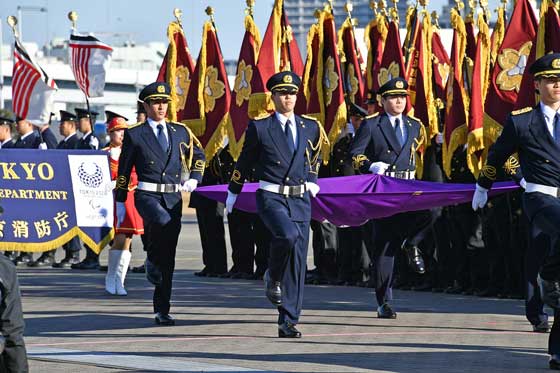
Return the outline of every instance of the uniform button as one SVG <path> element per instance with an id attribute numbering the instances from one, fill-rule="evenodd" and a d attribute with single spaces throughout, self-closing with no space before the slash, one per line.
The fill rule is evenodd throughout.
<path id="1" fill-rule="evenodd" d="M 396 167 L 397 166 L 393 165 L 392 169 L 396 169 Z"/>
<path id="2" fill-rule="evenodd" d="M 286 177 L 285 180 L 288 181 L 291 179 L 288 177 Z"/>
<path id="3" fill-rule="evenodd" d="M 544 161 L 547 163 L 549 163 L 551 161 L 547 159 L 547 160 Z"/>
<path id="4" fill-rule="evenodd" d="M 277 161 L 277 164 L 280 165 L 282 163 L 279 161 Z"/>
<path id="5" fill-rule="evenodd" d="M 302 183 L 305 181 L 302 179 L 300 179 L 299 182 Z"/>
<path id="6" fill-rule="evenodd" d="M 387 150 L 387 153 L 391 153 L 391 151 L 389 150 Z"/>
<path id="7" fill-rule="evenodd" d="M 344 163 L 344 160 L 341 159 L 340 161 L 339 159 L 339 163 L 342 164 Z"/>
<path id="8" fill-rule="evenodd" d="M 460 169 L 460 172 L 464 172 L 465 170 L 464 166 L 463 168 L 462 166 Z"/>
<path id="9" fill-rule="evenodd" d="M 177 175 L 176 173 L 175 177 L 179 177 L 178 173 Z"/>
<path id="10" fill-rule="evenodd" d="M 162 176 L 165 176 L 167 174 L 164 172 L 163 171 Z"/>

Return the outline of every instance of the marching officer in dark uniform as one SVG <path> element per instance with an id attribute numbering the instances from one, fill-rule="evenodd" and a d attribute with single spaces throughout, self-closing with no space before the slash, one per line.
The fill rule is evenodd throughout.
<path id="1" fill-rule="evenodd" d="M 354 164 L 354 168 L 363 173 L 383 174 L 387 176 L 406 179 L 415 179 L 416 163 L 415 155 L 416 151 L 425 141 L 425 133 L 422 123 L 417 119 L 403 114 L 408 94 L 408 82 L 404 79 L 399 77 L 392 79 L 380 87 L 378 93 L 381 97 L 384 113 L 370 115 L 360 126 L 350 151 Z M 394 265 L 394 259 L 404 240 L 412 237 L 429 223 L 429 212 L 412 212 L 381 219 L 375 221 L 375 245 L 373 258 L 375 278 L 376 296 L 379 305 L 377 312 L 379 318 L 396 318 L 396 314 L 387 302 L 392 299 L 392 284 Z M 418 260 L 415 264 L 419 273 L 423 272 L 423 262 Z"/>
<path id="2" fill-rule="evenodd" d="M 93 132 L 94 119 L 98 114 L 97 112 L 85 110 L 87 109 L 76 108 L 75 110 L 78 126 L 77 124 L 78 130 L 83 134 L 76 144 L 76 149 L 89 150 L 100 150 L 100 142 L 96 135 Z M 85 244 L 86 256 L 82 262 L 71 264 L 72 269 L 99 269 L 99 255 L 86 245 Z"/>
<path id="3" fill-rule="evenodd" d="M 488 198 L 487 194 L 496 178 L 497 169 L 502 166 L 510 155 L 517 152 L 525 182 L 525 192 L 522 197 L 523 209 L 533 229 L 537 229 L 550 237 L 552 245 L 549 253 L 540 272 L 539 283 L 544 302 L 555 309 L 554 323 L 550 333 L 548 351 L 551 356 L 549 364 L 551 369 L 560 370 L 560 252 L 556 244 L 560 233 L 560 176 L 560 52 L 542 56 L 530 66 L 530 72 L 534 75 L 535 87 L 540 96 L 540 102 L 534 109 L 530 107 L 513 112 L 508 118 L 501 134 L 494 145 L 490 148 L 486 164 L 480 172 L 472 202 L 474 211 L 485 206 Z"/>
<path id="4" fill-rule="evenodd" d="M 6 149 L 14 147 L 14 143 L 12 139 L 12 130 L 14 123 L 13 119 L 4 117 L 0 117 L 0 149 Z"/>
<path id="5" fill-rule="evenodd" d="M 23 337 L 25 325 L 23 317 L 21 298 L 16 269 L 9 259 L 0 255 L 0 335 L 4 342 L 3 351 L 0 352 L 0 372 L 29 372 L 25 343 Z"/>
<path id="6" fill-rule="evenodd" d="M 145 263 L 147 279 L 155 286 L 153 298 L 156 325 L 174 325 L 175 321 L 169 314 L 176 249 L 181 227 L 182 205 L 181 191 L 192 192 L 201 181 L 205 166 L 205 158 L 201 144 L 184 124 L 166 121 L 168 103 L 171 98 L 169 84 L 157 82 L 148 85 L 140 92 L 139 98 L 143 103 L 148 115 L 148 121 L 131 126 L 125 133 L 118 169 L 119 174 L 116 185 L 116 205 L 117 227 L 123 221 L 126 213 L 125 203 L 127 196 L 131 170 L 135 167 L 139 182 L 135 194 L 135 205 L 143 220 L 145 229 L 148 233 L 147 238 L 147 258 Z"/>
<path id="7" fill-rule="evenodd" d="M 274 74 L 266 83 L 267 89 L 271 92 L 276 112 L 260 120 L 252 120 L 246 129 L 244 146 L 229 184 L 226 206 L 228 212 L 232 212 L 236 199 L 253 168 L 255 169 L 255 177 L 259 179 L 259 189 L 256 194 L 257 212 L 271 233 L 269 268 L 265 275 L 266 295 L 273 305 L 279 307 L 278 334 L 280 338 L 300 338 L 301 334 L 295 327 L 299 320 L 302 306 L 311 213 L 310 197 L 318 194 L 319 188 L 316 184 L 321 145 L 325 137 L 319 123 L 311 118 L 296 116 L 294 110 L 300 79 L 296 74 L 287 71 Z"/>

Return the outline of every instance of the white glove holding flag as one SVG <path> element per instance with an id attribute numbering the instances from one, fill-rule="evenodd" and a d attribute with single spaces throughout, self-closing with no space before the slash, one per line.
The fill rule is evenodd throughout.
<path id="1" fill-rule="evenodd" d="M 117 222 L 116 226 L 117 228 L 120 227 L 121 223 L 123 222 L 126 215 L 126 210 L 125 203 L 123 202 L 116 202 L 116 214 Z"/>
<path id="2" fill-rule="evenodd" d="M 320 190 L 320 186 L 318 184 L 311 182 L 305 182 L 306 188 L 310 193 L 312 197 L 316 197 L 316 196 Z"/>
<path id="3" fill-rule="evenodd" d="M 374 162 L 370 165 L 369 170 L 370 172 L 374 174 L 378 174 L 383 175 L 389 166 L 390 165 L 384 162 Z"/>
<path id="4" fill-rule="evenodd" d="M 472 203 L 472 207 L 474 211 L 477 211 L 480 207 L 480 209 L 484 207 L 486 205 L 488 198 L 488 189 L 482 187 L 477 184 L 476 185 L 476 189 L 473 195 Z"/>
<path id="5" fill-rule="evenodd" d="M 121 153 L 122 148 L 120 147 L 111 147 L 110 152 L 109 150 L 110 158 L 116 161 L 118 161 Z"/>
<path id="6" fill-rule="evenodd" d="M 93 136 L 91 136 L 89 142 L 89 144 L 92 148 L 97 149 L 99 148 L 99 142 L 97 138 Z"/>
<path id="7" fill-rule="evenodd" d="M 180 190 L 184 192 L 192 192 L 197 188 L 198 182 L 196 179 L 188 179 L 188 180 L 184 182 L 181 186 Z"/>
<path id="8" fill-rule="evenodd" d="M 41 142 L 38 147 L 38 149 L 43 150 L 47 150 L 48 148 L 47 144 L 45 142 Z"/>
<path id="9" fill-rule="evenodd" d="M 226 209 L 228 213 L 232 213 L 233 208 L 235 204 L 238 194 L 235 194 L 229 191 L 228 192 L 228 193 L 226 201 Z"/>
<path id="10" fill-rule="evenodd" d="M 526 186 L 526 181 L 523 177 L 520 181 L 519 185 L 525 190 L 527 185 Z"/>

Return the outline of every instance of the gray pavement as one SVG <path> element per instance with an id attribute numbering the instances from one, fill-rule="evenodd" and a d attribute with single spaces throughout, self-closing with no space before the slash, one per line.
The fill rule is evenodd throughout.
<path id="1" fill-rule="evenodd" d="M 398 314 L 397 320 L 383 320 L 375 318 L 375 302 L 371 289 L 333 286 L 307 286 L 303 312 L 299 327 L 303 334 L 302 340 L 277 339 L 275 323 L 277 313 L 264 298 L 262 281 L 194 277 L 193 272 L 202 268 L 197 225 L 191 215 L 185 215 L 177 259 L 172 312 L 178 323 L 173 327 L 154 326 L 151 301 L 152 289 L 142 274 L 130 273 L 127 279 L 128 297 L 107 296 L 104 291 L 104 272 L 23 268 L 19 270 L 26 323 L 26 341 L 33 372 L 234 372 L 535 372 L 548 370 L 546 350 L 548 335 L 533 333 L 525 318 L 523 301 L 403 291 L 395 291 L 394 307 Z M 144 259 L 139 240 L 134 240 L 133 265 L 139 265 Z"/>

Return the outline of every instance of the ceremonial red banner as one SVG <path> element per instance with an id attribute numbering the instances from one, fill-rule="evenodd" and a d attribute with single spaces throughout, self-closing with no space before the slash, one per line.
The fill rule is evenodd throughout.
<path id="1" fill-rule="evenodd" d="M 388 29 L 386 17 L 380 12 L 376 14 L 375 19 L 370 22 L 366 27 L 364 33 L 364 38 L 368 51 L 366 73 L 366 88 L 368 92 L 372 91 L 378 91 L 379 85 L 377 78 L 379 71 L 384 48 L 388 32 Z"/>
<path id="2" fill-rule="evenodd" d="M 352 19 L 348 16 L 338 31 L 338 45 L 344 84 L 344 92 L 349 100 L 359 106 L 363 106 L 365 99 L 365 83 L 363 77 L 361 65 L 363 61 L 358 49 L 356 43 Z"/>

